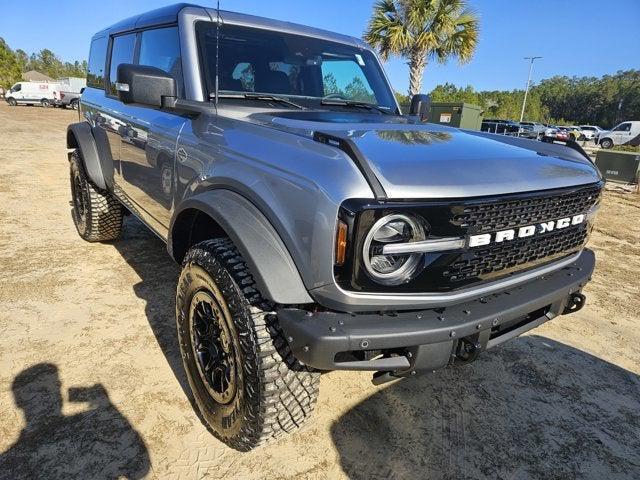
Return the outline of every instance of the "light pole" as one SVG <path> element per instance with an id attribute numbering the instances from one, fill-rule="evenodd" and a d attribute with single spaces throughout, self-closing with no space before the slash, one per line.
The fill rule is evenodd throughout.
<path id="1" fill-rule="evenodd" d="M 530 66 L 528 78 L 526 86 L 524 99 L 521 112 L 520 121 L 521 122 L 523 121 L 524 113 L 530 84 L 533 65 L 533 64 L 536 59 L 540 59 L 544 57 L 538 56 L 534 56 L 532 57 L 524 57 L 524 59 L 529 60 L 530 60 Z"/>

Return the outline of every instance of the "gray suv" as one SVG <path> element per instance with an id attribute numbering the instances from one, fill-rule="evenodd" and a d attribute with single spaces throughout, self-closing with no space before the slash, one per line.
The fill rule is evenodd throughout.
<path id="1" fill-rule="evenodd" d="M 594 254 L 585 247 L 603 187 L 598 171 L 579 149 L 482 132 L 465 131 L 421 122 L 429 98 L 415 96 L 410 115 L 402 115 L 381 65 L 370 47 L 359 39 L 298 25 L 191 5 L 176 5 L 133 17 L 95 34 L 91 43 L 87 87 L 80 100 L 81 121 L 67 128 L 74 219 L 79 235 L 87 241 L 113 241 L 121 235 L 124 214 L 132 213 L 167 243 L 169 255 L 183 266 L 175 294 L 177 331 L 185 369 L 198 410 L 213 434 L 236 449 L 247 450 L 299 427 L 312 415 L 322 372 L 333 370 L 371 371 L 376 384 L 473 361 L 482 352 L 562 314 L 580 309 L 585 301 L 581 291 L 594 269 Z"/>

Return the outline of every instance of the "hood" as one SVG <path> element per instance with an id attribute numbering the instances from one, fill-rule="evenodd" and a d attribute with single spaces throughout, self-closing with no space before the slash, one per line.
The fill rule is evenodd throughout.
<path id="1" fill-rule="evenodd" d="M 293 133 L 311 137 L 316 132 L 351 140 L 360 152 L 384 189 L 387 197 L 392 199 L 463 198 L 506 194 L 568 187 L 598 182 L 601 177 L 592 163 L 570 148 L 546 143 L 463 130 L 433 124 L 417 123 L 407 117 L 331 112 L 282 112 L 278 114 L 259 114 L 253 121 Z"/>

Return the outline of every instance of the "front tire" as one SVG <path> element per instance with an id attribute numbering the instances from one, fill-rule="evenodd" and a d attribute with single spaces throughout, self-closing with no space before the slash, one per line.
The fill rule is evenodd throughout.
<path id="1" fill-rule="evenodd" d="M 86 175 L 81 159 L 77 150 L 72 153 L 70 161 L 70 175 L 73 209 L 72 216 L 79 235 L 85 240 L 91 242 L 107 241 L 116 239 L 121 235 L 124 209 L 117 199 L 110 193 L 95 186 Z"/>
<path id="2" fill-rule="evenodd" d="M 13 107 L 17 106 L 17 101 L 13 98 L 9 98 L 7 101 L 9 105 Z"/>
<path id="3" fill-rule="evenodd" d="M 190 249 L 185 258 L 177 289 L 176 310 L 178 334 L 184 367 L 201 417 L 216 437 L 231 447 L 241 451 L 247 451 L 300 427 L 311 417 L 317 399 L 320 374 L 299 363 L 292 354 L 280 328 L 272 305 L 262 298 L 244 261 L 229 239 L 216 239 L 200 243 Z"/>
<path id="4" fill-rule="evenodd" d="M 47 99 L 42 99 L 40 103 L 43 108 L 49 108 L 51 106 L 51 102 Z"/>
<path id="5" fill-rule="evenodd" d="M 72 99 L 69 105 L 73 110 L 77 110 L 78 108 L 78 100 L 76 99 L 73 100 Z M 65 107 L 66 109 L 66 106 Z"/>
<path id="6" fill-rule="evenodd" d="M 613 141 L 610 139 L 606 138 L 600 141 L 600 146 L 604 149 L 611 149 L 613 146 Z"/>

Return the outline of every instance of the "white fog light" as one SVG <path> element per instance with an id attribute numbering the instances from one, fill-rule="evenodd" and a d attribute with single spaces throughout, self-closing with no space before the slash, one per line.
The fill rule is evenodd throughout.
<path id="1" fill-rule="evenodd" d="M 401 214 L 392 214 L 382 218 L 373 225 L 365 239 L 363 247 L 363 261 L 368 274 L 377 282 L 387 285 L 397 285 L 409 281 L 422 261 L 422 253 L 413 253 L 383 254 L 384 245 L 400 244 L 423 241 L 425 237 L 424 228 L 418 220 L 410 216 Z"/>

